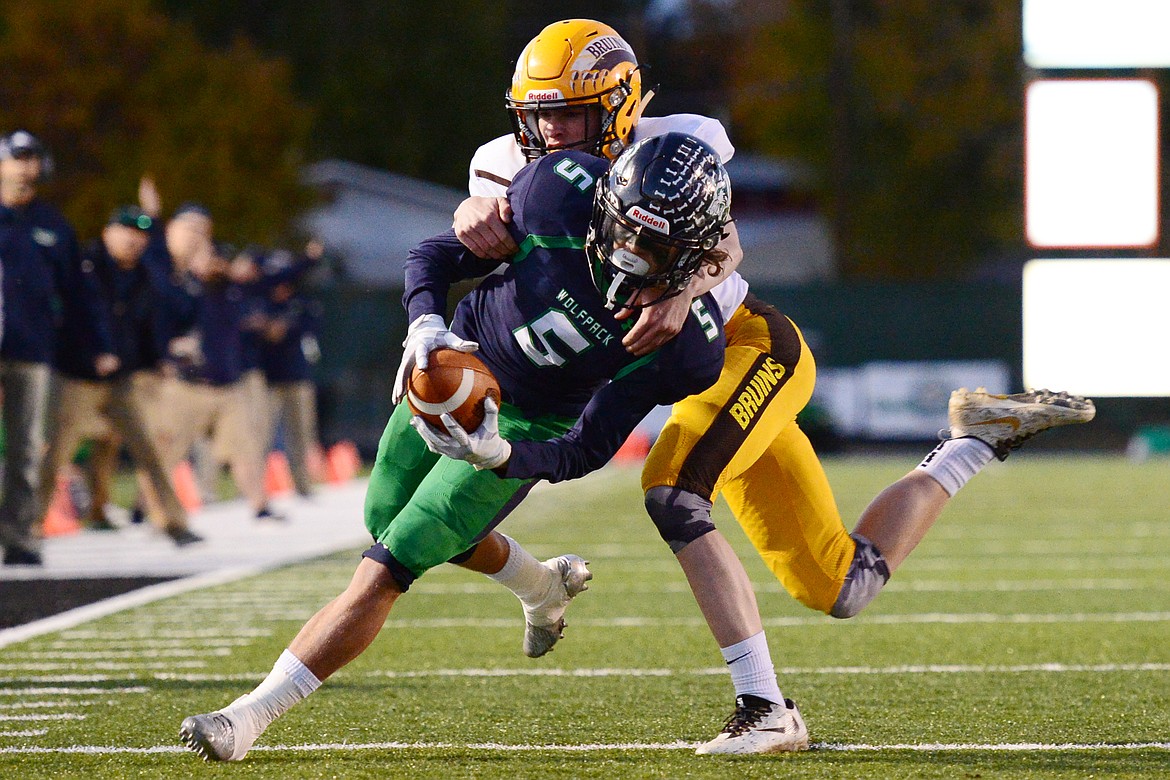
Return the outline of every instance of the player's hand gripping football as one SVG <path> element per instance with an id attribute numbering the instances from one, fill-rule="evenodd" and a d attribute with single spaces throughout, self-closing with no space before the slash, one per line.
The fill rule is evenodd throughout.
<path id="1" fill-rule="evenodd" d="M 410 422 L 432 452 L 452 458 L 466 461 L 478 470 L 493 469 L 505 464 L 511 456 L 511 444 L 499 435 L 498 426 L 499 409 L 495 401 L 490 396 L 484 400 L 484 422 L 473 432 L 467 433 L 448 412 L 440 416 L 446 432 L 429 425 L 420 416 L 413 416 Z"/>
<path id="2" fill-rule="evenodd" d="M 443 318 L 437 314 L 427 314 L 419 317 L 410 324 L 406 338 L 403 343 L 404 351 L 396 376 L 392 400 L 397 406 L 406 394 L 407 384 L 413 366 L 417 364 L 421 370 L 427 367 L 429 353 L 440 346 L 468 353 L 477 351 L 479 347 L 478 343 L 465 340 L 448 330 Z"/>

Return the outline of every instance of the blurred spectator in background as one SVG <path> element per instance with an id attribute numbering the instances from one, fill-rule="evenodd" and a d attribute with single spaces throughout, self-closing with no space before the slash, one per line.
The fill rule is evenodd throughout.
<path id="1" fill-rule="evenodd" d="M 270 431 L 267 388 L 263 371 L 260 364 L 262 333 L 265 327 L 265 314 L 267 287 L 261 273 L 260 261 L 263 250 L 256 246 L 249 246 L 233 255 L 228 266 L 228 280 L 237 287 L 242 295 L 246 315 L 241 327 L 242 363 L 242 381 L 247 409 L 246 418 L 250 427 L 248 435 L 259 444 L 251 450 L 257 459 L 255 467 L 263 476 L 266 466 L 265 457 L 267 453 Z"/>
<path id="2" fill-rule="evenodd" d="M 258 311 L 251 310 L 244 289 L 230 278 L 230 265 L 236 250 L 222 245 L 212 251 L 195 253 L 189 262 L 186 292 L 191 304 L 187 321 L 175 321 L 177 336 L 169 342 L 169 356 L 175 365 L 178 381 L 167 388 L 162 436 L 166 465 L 172 470 L 187 454 L 193 443 L 202 435 L 212 436 L 215 461 L 228 463 L 237 487 L 249 502 L 258 520 L 283 520 L 271 509 L 264 484 L 262 463 L 264 442 L 255 436 L 255 426 L 249 415 L 254 413 L 244 379 L 246 362 L 243 330 L 259 328 L 262 321 Z"/>
<path id="3" fill-rule="evenodd" d="M 51 159 L 44 145 L 32 134 L 20 129 L 0 138 L 0 260 L 2 264 L 6 325 L 0 349 L 0 391 L 3 395 L 3 417 L 7 439 L 3 501 L 0 505 L 0 543 L 4 548 L 4 564 L 41 565 L 40 540 L 32 530 L 41 515 L 39 483 L 45 446 L 45 427 L 58 323 L 75 322 L 92 331 L 94 373 L 105 377 L 119 368 L 107 313 L 102 309 L 92 263 L 83 263 L 74 230 L 58 210 L 37 197 L 38 185 L 51 170 Z"/>
<path id="4" fill-rule="evenodd" d="M 162 230 L 152 229 L 152 239 L 141 262 L 150 272 L 161 300 L 157 322 L 159 353 L 161 357 L 160 371 L 135 374 L 136 395 L 149 432 L 164 459 L 172 444 L 167 438 L 172 430 L 168 388 L 175 382 L 177 373 L 169 352 L 169 345 L 195 318 L 195 301 L 185 288 L 189 280 L 188 269 L 201 258 L 210 256 L 214 251 L 212 241 L 213 223 L 209 210 L 197 202 L 184 202 L 177 208 Z M 162 210 L 161 198 L 151 177 L 145 175 L 140 182 L 139 200 L 143 210 L 157 220 Z M 161 516 L 162 506 L 144 472 L 139 469 L 138 482 L 144 506 L 134 513 Z M 201 492 L 209 499 L 214 492 L 214 472 Z M 202 446 L 206 462 L 211 463 L 210 448 L 201 437 L 194 447 Z"/>
<path id="5" fill-rule="evenodd" d="M 322 318 L 321 305 L 304 294 L 302 286 L 303 274 L 285 280 L 282 273 L 288 270 L 287 253 L 272 253 L 265 264 L 265 274 L 276 281 L 268 293 L 265 308 L 266 320 L 261 351 L 261 363 L 267 383 L 271 425 L 267 447 L 271 449 L 278 434 L 282 435 L 296 492 L 305 498 L 313 494 L 313 485 L 309 461 L 310 453 L 319 447 L 317 423 L 316 388 L 313 379 L 313 370 L 320 357 L 318 334 Z M 305 251 L 306 259 L 315 263 L 323 254 L 320 242 L 310 242 Z"/>
<path id="6" fill-rule="evenodd" d="M 165 291 L 157 285 L 170 283 L 165 279 L 157 283 L 141 260 L 149 243 L 154 220 L 137 206 L 124 206 L 112 212 L 101 238 L 83 249 L 83 260 L 93 269 L 100 286 L 101 302 L 110 316 L 114 348 L 121 365 L 115 372 L 103 376 L 95 370 L 97 344 L 91 327 L 75 320 L 61 323 L 56 363 L 61 379 L 56 418 L 42 472 L 40 496 L 42 511 L 48 507 L 57 476 L 83 440 L 94 439 L 102 442 L 95 448 L 90 471 L 92 502 L 87 520 L 92 528 L 114 528 L 105 515 L 120 446 L 124 442 L 138 468 L 145 474 L 160 505 L 152 520 L 179 546 L 202 540 L 189 529 L 186 515 L 137 404 L 133 376 L 140 372 L 154 372 L 160 359 L 159 318 Z"/>

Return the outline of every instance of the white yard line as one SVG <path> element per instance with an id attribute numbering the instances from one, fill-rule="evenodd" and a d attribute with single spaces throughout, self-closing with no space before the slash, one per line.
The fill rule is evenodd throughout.
<path id="1" fill-rule="evenodd" d="M 253 639 L 223 637 L 186 640 L 155 640 L 144 636 L 127 639 L 98 638 L 61 640 L 48 643 L 46 647 L 51 650 L 67 651 L 82 644 L 86 647 L 97 649 L 110 645 L 117 649 L 133 648 L 133 652 L 157 654 L 164 654 L 165 649 L 189 649 L 194 648 L 223 649 L 252 645 Z M 11 657 L 8 653 L 4 657 Z"/>
<path id="2" fill-rule="evenodd" d="M 140 659 L 146 656 L 153 658 L 227 656 L 231 654 L 231 648 L 223 647 L 207 648 L 148 648 L 132 650 L 95 649 L 86 651 L 80 650 L 56 650 L 34 651 L 19 653 L 6 653 L 3 657 L 8 661 L 57 660 L 95 660 Z"/>
<path id="3" fill-rule="evenodd" d="M 823 615 L 811 615 L 807 617 L 767 617 L 762 621 L 766 627 L 819 626 L 911 625 L 926 624 L 1069 624 L 1092 623 L 1157 623 L 1170 621 L 1170 612 L 1125 612 L 1121 613 L 1006 613 L 939 613 L 863 615 L 850 620 L 835 620 Z M 392 615 L 387 624 L 396 628 L 445 629 L 516 629 L 517 618 L 413 618 L 395 619 Z M 607 618 L 574 618 L 574 627 L 619 628 L 705 627 L 702 616 L 667 618 L 636 616 L 622 616 Z"/>
<path id="4" fill-rule="evenodd" d="M 961 593 L 1006 592 L 1089 591 L 1162 590 L 1170 589 L 1170 582 L 1151 581 L 1145 582 L 1135 579 L 999 580 L 987 581 L 921 580 L 908 579 L 904 581 L 892 581 L 882 592 L 957 592 Z M 500 585 L 490 582 L 439 583 L 419 582 L 410 589 L 411 596 L 460 595 L 509 595 Z M 690 587 L 684 580 L 652 583 L 607 583 L 602 586 L 607 594 L 644 594 L 651 595 L 668 593 L 691 594 Z M 771 592 L 776 593 L 784 592 L 782 586 L 775 580 L 753 581 L 752 586 L 757 593 Z"/>
<path id="5" fill-rule="evenodd" d="M 446 750 L 498 752 L 532 752 L 565 753 L 613 751 L 661 751 L 694 750 L 700 743 L 676 741 L 661 743 L 520 744 L 435 742 L 431 743 L 390 742 L 370 743 L 314 743 L 291 745 L 259 745 L 252 748 L 252 752 L 315 752 L 328 751 L 345 752 L 398 750 L 403 751 Z M 939 743 L 879 745 L 863 744 L 812 743 L 812 751 L 857 752 L 909 751 L 920 752 L 1045 752 L 1170 750 L 1170 742 L 1113 743 Z M 64 747 L 13 746 L 0 748 L 0 754 L 152 754 L 189 752 L 184 746 L 170 745 L 139 748 L 114 746 L 75 745 Z"/>
<path id="6" fill-rule="evenodd" d="M 86 664 L 87 668 L 102 671 L 139 670 L 161 670 L 177 668 L 198 668 L 207 667 L 207 662 L 200 660 L 178 660 L 167 662 L 149 662 L 127 663 L 96 661 Z M 77 663 L 59 662 L 40 663 L 30 662 L 28 663 L 0 663 L 0 671 L 10 672 L 33 671 L 48 671 L 65 670 L 77 668 Z"/>
<path id="7" fill-rule="evenodd" d="M 36 714 L 14 715 L 0 715 L 0 721 L 7 722 L 20 722 L 78 720 L 84 720 L 87 716 L 83 714 L 75 713 L 57 713 L 53 714 Z"/>
<path id="8" fill-rule="evenodd" d="M 152 689 L 146 686 L 133 686 L 113 688 L 89 687 L 84 688 L 64 687 L 58 685 L 42 686 L 35 687 L 13 688 L 6 688 L 0 687 L 0 695 L 9 696 L 66 695 L 123 694 L 136 694 L 145 693 Z M 102 675 L 100 679 L 92 679 L 82 680 L 86 682 L 102 682 L 111 678 Z M 77 682 L 77 680 L 68 680 L 60 678 L 55 678 L 50 682 Z M 19 682 L 28 682 L 26 679 Z"/>
<path id="9" fill-rule="evenodd" d="M 90 639 L 109 642 L 129 642 L 148 641 L 152 639 L 195 640 L 195 644 L 202 644 L 203 639 L 218 640 L 248 644 L 247 640 L 236 639 L 241 637 L 260 638 L 271 636 L 272 630 L 252 627 L 229 628 L 224 626 L 198 630 L 157 630 L 152 626 L 133 631 L 102 631 L 89 629 L 63 631 L 59 636 L 64 640 L 77 640 Z M 183 642 L 181 646 L 186 646 L 188 642 Z"/>
<path id="10" fill-rule="evenodd" d="M 790 676 L 827 675 L 857 675 L 1046 674 L 1083 673 L 1093 674 L 1132 673 L 1170 673 L 1170 663 L 1127 663 L 1093 664 L 1037 663 L 1012 665 L 932 664 L 887 666 L 776 667 L 776 674 Z M 690 669 L 648 668 L 482 668 L 413 670 L 374 670 L 357 673 L 341 671 L 337 677 L 380 677 L 394 679 L 460 677 L 475 678 L 525 677 L 590 678 L 617 677 L 631 678 L 646 677 L 721 676 L 728 674 L 725 666 Z M 206 682 L 260 681 L 267 675 L 266 670 L 226 674 L 159 672 L 141 675 L 114 675 L 95 674 L 81 675 L 39 676 L 33 680 L 22 678 L 21 682 L 36 682 L 44 684 L 78 682 L 94 683 L 115 681 Z M 72 689 L 26 688 L 20 692 L 68 691 Z M 118 689 L 90 688 L 91 693 L 118 692 Z M 146 688 L 122 690 L 130 692 L 145 692 Z M 15 691 L 0 688 L 0 694 L 10 694 Z"/>

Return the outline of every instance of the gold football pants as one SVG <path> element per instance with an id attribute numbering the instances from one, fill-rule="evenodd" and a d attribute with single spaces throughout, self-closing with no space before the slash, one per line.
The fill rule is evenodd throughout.
<path id="1" fill-rule="evenodd" d="M 795 324 L 777 311 L 750 294 L 726 324 L 727 345 L 724 368 L 717 383 L 704 392 L 678 402 L 649 455 L 643 471 L 643 491 L 659 486 L 673 486 L 713 500 L 721 493 L 743 529 L 771 571 L 791 595 L 809 607 L 828 613 L 835 602 L 852 560 L 856 544 L 843 526 L 828 480 L 810 443 L 794 419 L 812 395 L 816 372 L 814 359 Z"/>

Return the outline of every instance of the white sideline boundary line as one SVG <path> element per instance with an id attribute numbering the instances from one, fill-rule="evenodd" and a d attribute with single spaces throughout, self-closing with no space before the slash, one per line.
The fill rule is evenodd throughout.
<path id="1" fill-rule="evenodd" d="M 424 742 L 420 743 L 393 742 L 371 743 L 327 743 L 288 745 L 254 746 L 251 752 L 300 752 L 394 750 L 406 751 L 421 750 L 457 750 L 495 752 L 532 752 L 567 753 L 613 751 L 650 751 L 693 750 L 702 743 L 677 741 L 664 743 L 525 744 Z M 878 752 L 891 751 L 938 753 L 947 752 L 1069 752 L 1104 751 L 1170 750 L 1170 742 L 1118 743 L 937 743 L 880 745 L 860 744 L 812 743 L 810 751 L 843 752 Z M 116 746 L 75 745 L 63 747 L 14 746 L 0 748 L 0 754 L 152 754 L 189 752 L 185 746 L 171 745 L 140 748 Z"/>
<path id="2" fill-rule="evenodd" d="M 199 574 L 142 588 L 22 625 L 0 630 L 0 648 L 53 632 L 65 630 L 119 612 L 183 593 L 227 583 L 262 573 L 268 567 L 257 566 L 253 567 L 240 567 Z"/>
<path id="3" fill-rule="evenodd" d="M 64 631 L 106 616 L 177 595 L 239 580 L 291 565 L 330 555 L 355 546 L 350 542 L 325 545 L 309 554 L 293 559 L 285 558 L 261 564 L 215 570 L 149 586 L 25 624 L 0 630 L 0 648 L 50 633 Z M 603 469 L 575 483 L 579 486 L 589 480 L 591 484 L 606 484 L 602 481 L 614 477 L 615 471 Z M 537 488 L 543 492 L 564 487 L 541 483 Z M 358 481 L 364 485 L 365 479 Z"/>

